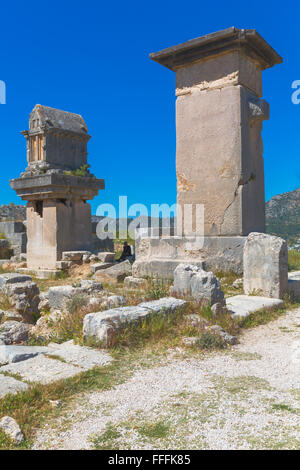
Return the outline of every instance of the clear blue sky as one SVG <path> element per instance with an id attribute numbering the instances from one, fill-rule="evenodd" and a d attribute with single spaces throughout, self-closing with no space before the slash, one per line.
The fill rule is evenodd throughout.
<path id="1" fill-rule="evenodd" d="M 17 177 L 26 165 L 25 138 L 18 132 L 28 127 L 28 115 L 36 103 L 58 108 L 81 114 L 85 118 L 92 138 L 89 144 L 89 160 L 94 174 L 106 181 L 106 190 L 100 193 L 93 203 L 93 213 L 102 202 L 116 204 L 119 195 L 128 195 L 129 203 L 174 203 L 176 199 L 175 154 L 174 73 L 150 60 L 149 53 L 231 26 L 256 29 L 284 58 L 284 63 L 263 73 L 264 98 L 270 102 L 270 120 L 265 122 L 263 131 L 266 187 L 266 198 L 300 187 L 300 106 L 291 103 L 291 83 L 300 78 L 299 45 L 299 4 L 268 1 L 239 2 L 235 1 L 141 1 L 115 2 L 64 0 L 27 1 L 1 2 L 0 54 L 1 58 L 0 77 L 7 84 L 7 105 L 0 105 L 1 204 L 20 201 L 8 184 L 8 179 Z"/>

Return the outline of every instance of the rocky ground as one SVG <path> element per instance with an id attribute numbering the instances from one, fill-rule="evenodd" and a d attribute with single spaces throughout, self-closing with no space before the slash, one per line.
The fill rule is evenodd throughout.
<path id="1" fill-rule="evenodd" d="M 127 365 L 133 371 L 122 383 L 104 391 L 81 394 L 73 398 L 71 405 L 62 406 L 58 416 L 45 424 L 37 431 L 33 449 L 40 449 L 205 449 L 300 449 L 300 309 L 298 308 L 270 323 L 244 332 L 240 339 L 240 343 L 228 350 L 207 354 L 197 351 L 170 350 L 166 356 L 158 357 L 153 350 L 153 359 Z"/>

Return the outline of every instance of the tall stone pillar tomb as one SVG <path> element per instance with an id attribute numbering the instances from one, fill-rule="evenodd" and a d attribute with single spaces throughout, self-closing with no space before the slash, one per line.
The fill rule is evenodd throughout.
<path id="1" fill-rule="evenodd" d="M 104 180 L 98 179 L 89 173 L 87 166 L 87 144 L 90 138 L 83 118 L 79 115 L 39 105 L 37 104 L 30 115 L 29 124 L 29 130 L 22 132 L 27 141 L 27 168 L 19 177 L 10 181 L 11 186 L 21 198 L 27 202 L 27 268 L 34 270 L 49 269 L 56 270 L 57 262 L 62 259 L 62 252 L 67 251 L 89 250 L 91 246 L 92 231 L 91 224 L 91 208 L 87 201 L 95 197 L 100 189 L 104 189 Z"/>

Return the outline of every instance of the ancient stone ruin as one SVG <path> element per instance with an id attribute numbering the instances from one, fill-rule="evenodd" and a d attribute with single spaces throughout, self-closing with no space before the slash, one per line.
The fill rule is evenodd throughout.
<path id="1" fill-rule="evenodd" d="M 87 163 L 87 144 L 90 138 L 83 118 L 79 115 L 39 105 L 37 104 L 30 115 L 29 124 L 29 130 L 22 133 L 27 138 L 27 159 L 28 165 L 24 173 L 18 178 L 10 181 L 11 186 L 21 198 L 27 202 L 26 216 L 27 220 L 27 269 L 32 270 L 55 270 L 65 251 L 92 250 L 92 237 L 91 208 L 87 201 L 93 199 L 104 186 L 104 180 L 95 178 L 89 173 Z"/>
<path id="2" fill-rule="evenodd" d="M 157 239 L 144 237 L 137 242 L 136 256 L 137 260 L 134 266 L 134 276 L 161 275 L 172 278 L 174 270 L 180 262 L 204 262 L 204 267 L 213 270 L 230 270 L 242 273 L 243 246 L 249 232 L 265 232 L 265 208 L 263 150 L 261 134 L 262 124 L 269 116 L 269 106 L 262 98 L 262 71 L 282 62 L 282 57 L 254 30 L 231 28 L 204 36 L 150 55 L 152 59 L 176 73 L 176 141 L 177 199 L 179 210 L 177 216 L 177 236 Z M 186 238 L 191 235 L 205 236 L 201 247 Z M 197 211 L 197 205 L 204 207 L 204 228 L 198 226 L 201 213 Z"/>

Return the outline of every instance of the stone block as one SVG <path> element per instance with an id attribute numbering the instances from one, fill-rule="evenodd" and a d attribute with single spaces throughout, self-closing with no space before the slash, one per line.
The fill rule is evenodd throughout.
<path id="1" fill-rule="evenodd" d="M 209 305 L 213 305 L 217 303 L 224 304 L 224 294 L 221 289 L 219 281 L 213 273 L 204 271 L 203 269 L 193 265 L 187 264 L 181 264 L 174 270 L 174 286 L 171 290 L 171 292 L 180 296 L 185 296 L 190 297 L 198 301 L 203 301 Z"/>
<path id="2" fill-rule="evenodd" d="M 27 360 L 40 354 L 45 354 L 50 353 L 51 349 L 47 347 L 33 346 L 19 346 L 9 345 L 3 346 L 3 344 L 0 348 L 0 365 L 4 364 L 21 362 L 22 361 Z"/>
<path id="3" fill-rule="evenodd" d="M 114 265 L 114 263 L 106 262 L 103 262 L 99 263 L 95 263 L 91 265 L 91 269 L 93 273 L 98 272 L 96 271 L 103 270 L 109 268 Z"/>
<path id="4" fill-rule="evenodd" d="M 100 295 L 103 291 L 103 287 L 101 283 L 93 280 L 83 280 L 77 287 L 69 286 L 71 285 L 55 286 L 50 288 L 48 292 L 48 299 L 50 308 L 53 309 L 63 310 L 66 308 L 69 301 L 76 296 L 86 297 L 87 300 L 89 295 L 90 296 Z"/>
<path id="5" fill-rule="evenodd" d="M 115 253 L 113 252 L 98 252 L 98 259 L 103 262 L 107 262 L 111 263 L 115 261 Z"/>
<path id="6" fill-rule="evenodd" d="M 254 294 L 273 298 L 282 299 L 288 291 L 288 253 L 286 241 L 281 238 L 266 234 L 253 232 L 247 238 L 244 248 L 244 290 L 245 294 Z"/>
<path id="7" fill-rule="evenodd" d="M 142 278 L 132 277 L 134 276 L 129 276 L 124 279 L 124 287 L 135 289 L 145 289 L 147 286 L 147 280 Z"/>
<path id="8" fill-rule="evenodd" d="M 97 271 L 94 276 L 95 276 L 95 279 L 100 281 L 107 282 L 111 281 L 112 282 L 119 282 L 123 281 L 126 277 L 132 274 L 132 267 L 131 263 L 127 260 L 126 261 L 119 263 L 118 263 L 111 267 L 103 270 Z"/>
<path id="9" fill-rule="evenodd" d="M 243 247 L 247 237 L 235 236 L 229 237 L 215 236 L 183 238 L 178 236 L 173 237 L 153 238 L 143 238 L 139 237 L 140 230 L 138 230 L 136 241 L 136 261 L 133 265 L 133 275 L 136 277 L 151 277 L 163 278 L 173 280 L 175 268 L 181 263 L 192 264 L 202 267 L 208 271 L 232 271 L 238 274 L 243 273 Z"/>
<path id="10" fill-rule="evenodd" d="M 49 303 L 51 309 L 56 309 L 60 310 L 65 308 L 68 301 L 69 301 L 73 298 L 76 293 L 76 289 L 71 286 L 68 285 L 64 286 L 55 286 L 50 288 L 49 291 L 48 295 Z"/>
<path id="11" fill-rule="evenodd" d="M 50 354 L 57 356 L 69 363 L 87 370 L 97 367 L 106 365 L 112 361 L 112 357 L 105 352 L 90 348 L 77 345 L 76 346 L 72 340 L 61 344 L 49 343 L 49 349 L 51 350 Z"/>
<path id="12" fill-rule="evenodd" d="M 62 253 L 62 260 L 65 261 L 73 261 L 77 262 L 78 261 L 82 261 L 84 255 L 91 254 L 90 252 L 86 251 L 66 251 Z"/>
<path id="13" fill-rule="evenodd" d="M 157 301 L 143 303 L 137 306 L 131 307 L 125 307 L 117 308 L 101 312 L 92 313 L 85 316 L 83 328 L 84 337 L 86 340 L 91 338 L 102 343 L 105 346 L 109 346 L 113 338 L 118 331 L 129 323 L 140 322 L 151 315 L 156 314 L 166 315 L 175 312 L 186 305 L 185 301 L 173 298 L 165 298 Z"/>
<path id="14" fill-rule="evenodd" d="M 0 275 L 0 288 L 1 288 L 8 285 L 9 284 L 24 283 L 22 282 L 32 281 L 32 279 L 29 275 L 25 275 L 16 273 L 5 273 Z"/>
<path id="15" fill-rule="evenodd" d="M 284 308 L 284 303 L 282 299 L 269 298 L 257 296 L 238 295 L 226 299 L 226 306 L 228 310 L 234 318 L 244 318 L 257 311 L 264 310 L 280 308 Z"/>

